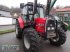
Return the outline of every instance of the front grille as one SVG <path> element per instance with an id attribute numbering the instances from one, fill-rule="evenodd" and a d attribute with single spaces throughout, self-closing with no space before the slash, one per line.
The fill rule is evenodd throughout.
<path id="1" fill-rule="evenodd" d="M 55 37 L 56 35 L 55 31 L 56 23 L 55 25 L 56 21 L 52 20 L 48 20 L 46 26 L 46 34 L 47 38 Z M 49 26 L 50 29 L 48 29 Z M 52 29 L 53 28 L 55 29 Z"/>
<path id="2" fill-rule="evenodd" d="M 54 31 L 55 29 L 55 21 L 53 20 L 48 20 L 46 25 L 47 27 L 46 31 L 47 30 L 50 31 Z"/>
<path id="3" fill-rule="evenodd" d="M 48 20 L 47 25 L 49 27 L 53 27 L 51 26 L 55 27 L 55 21 L 53 20 Z"/>

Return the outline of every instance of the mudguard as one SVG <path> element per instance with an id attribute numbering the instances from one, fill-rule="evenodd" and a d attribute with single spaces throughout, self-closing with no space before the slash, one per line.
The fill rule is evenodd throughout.
<path id="1" fill-rule="evenodd" d="M 20 28 L 23 29 L 24 27 L 24 21 L 20 15 L 17 20 L 18 20 Z"/>

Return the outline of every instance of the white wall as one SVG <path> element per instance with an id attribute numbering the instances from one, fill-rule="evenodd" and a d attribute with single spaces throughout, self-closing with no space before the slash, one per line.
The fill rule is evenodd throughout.
<path id="1" fill-rule="evenodd" d="M 12 24 L 12 18 L 2 17 L 0 17 L 0 25 L 5 25 Z"/>
<path id="2" fill-rule="evenodd" d="M 11 16 L 10 12 L 2 11 L 0 9 L 0 14 L 2 14 L 2 16 L 11 17 Z"/>

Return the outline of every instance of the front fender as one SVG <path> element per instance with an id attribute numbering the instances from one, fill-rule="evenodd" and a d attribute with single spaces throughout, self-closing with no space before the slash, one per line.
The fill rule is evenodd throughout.
<path id="1" fill-rule="evenodd" d="M 20 28 L 23 29 L 24 27 L 24 19 L 23 21 L 22 17 L 19 16 L 18 19 L 17 18 Z"/>

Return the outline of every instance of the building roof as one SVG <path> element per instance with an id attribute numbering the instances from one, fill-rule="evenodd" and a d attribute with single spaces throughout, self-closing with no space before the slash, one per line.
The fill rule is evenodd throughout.
<path id="1" fill-rule="evenodd" d="M 57 12 L 63 12 L 70 11 L 70 8 L 63 8 L 59 9 L 56 9 Z"/>
<path id="2" fill-rule="evenodd" d="M 0 16 L 7 17 L 11 17 L 11 15 L 9 11 L 0 10 Z"/>
<path id="3" fill-rule="evenodd" d="M 0 11 L 3 11 L 10 12 L 10 10 L 0 9 Z"/>
<path id="4" fill-rule="evenodd" d="M 50 12 L 50 14 L 54 15 L 55 13 L 56 15 L 56 9 L 52 9 Z"/>

